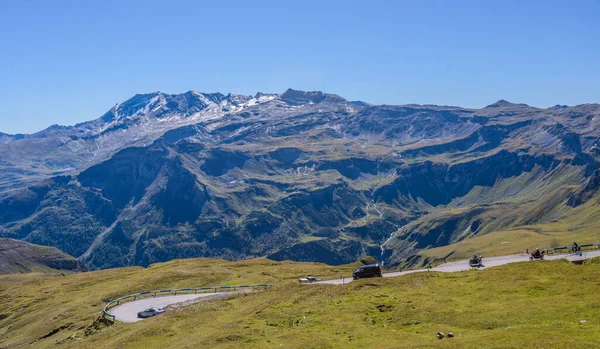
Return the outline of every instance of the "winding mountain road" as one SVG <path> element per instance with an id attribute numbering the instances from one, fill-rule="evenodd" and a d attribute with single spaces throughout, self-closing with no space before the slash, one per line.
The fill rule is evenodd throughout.
<path id="1" fill-rule="evenodd" d="M 468 260 L 462 260 L 453 262 L 445 263 L 429 269 L 420 269 L 397 272 L 384 273 L 382 277 L 395 277 L 413 273 L 432 271 L 441 272 L 457 272 L 475 269 L 469 266 Z M 483 258 L 483 266 L 476 269 L 482 269 L 512 263 L 529 261 L 529 254 L 515 254 L 495 257 Z M 600 250 L 595 250 L 591 251 L 584 251 L 582 256 L 567 254 L 546 255 L 544 259 L 549 260 L 561 259 L 565 258 L 571 261 L 577 261 L 596 257 L 600 257 Z M 324 284 L 345 284 L 353 281 L 350 276 L 349 278 L 320 281 L 315 283 Z"/>
<path id="2" fill-rule="evenodd" d="M 178 295 L 164 296 L 153 298 L 148 298 L 130 302 L 124 303 L 111 309 L 111 314 L 115 316 L 116 320 L 124 322 L 134 322 L 144 320 L 137 317 L 138 312 L 144 311 L 146 309 L 155 307 L 159 308 L 163 308 L 169 305 L 175 304 L 197 299 L 203 297 L 214 296 L 217 293 L 202 293 L 200 294 L 190 294 Z"/>
<path id="3" fill-rule="evenodd" d="M 136 322 L 144 319 L 142 319 L 137 317 L 137 313 L 153 307 L 160 308 L 164 308 L 168 306 L 184 303 L 196 300 L 200 298 L 211 298 L 220 299 L 227 298 L 230 296 L 250 292 L 247 290 L 237 290 L 239 291 L 218 292 L 191 294 L 186 294 L 152 297 L 124 303 L 111 309 L 110 313 L 115 316 L 116 320 L 124 322 Z"/>
<path id="4" fill-rule="evenodd" d="M 231 292 L 226 292 L 172 295 L 159 297 L 146 298 L 122 304 L 111 309 L 111 313 L 115 316 L 117 320 L 124 322 L 135 322 L 143 319 L 137 318 L 137 313 L 146 309 L 154 307 L 164 308 L 170 305 L 187 302 L 206 297 L 223 297 L 247 291 L 233 291 Z M 382 277 L 396 277 L 413 273 L 432 271 L 443 272 L 458 272 L 473 269 L 469 265 L 468 260 L 461 260 L 447 263 L 428 269 L 407 270 L 407 271 L 384 273 Z M 482 269 L 512 263 L 529 261 L 529 254 L 517 254 L 503 256 L 484 258 L 483 265 L 477 269 Z M 600 257 L 600 250 L 594 250 L 592 251 L 585 251 L 582 256 L 567 254 L 546 255 L 545 260 L 552 260 L 565 258 L 571 261 L 577 261 L 596 257 Z M 338 279 L 315 282 L 314 284 L 329 284 L 340 285 L 352 282 L 352 277 L 342 279 Z"/>

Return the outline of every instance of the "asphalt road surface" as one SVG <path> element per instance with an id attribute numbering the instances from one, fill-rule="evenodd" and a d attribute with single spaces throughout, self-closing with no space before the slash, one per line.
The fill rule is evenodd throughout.
<path id="1" fill-rule="evenodd" d="M 144 319 L 137 318 L 137 313 L 153 307 L 164 308 L 170 305 L 184 302 L 204 297 L 214 296 L 225 292 L 220 292 L 218 293 L 210 293 L 188 294 L 165 296 L 161 296 L 154 298 L 147 298 L 130 302 L 125 302 L 120 305 L 110 309 L 110 313 L 116 317 L 116 320 L 124 322 L 136 322 Z"/>
<path id="2" fill-rule="evenodd" d="M 457 272 L 471 269 L 475 269 L 469 266 L 468 260 L 460 260 L 462 261 L 451 262 L 439 265 L 430 269 L 421 269 L 396 272 L 384 273 L 382 277 L 395 277 L 412 273 L 432 271 L 441 272 Z M 522 262 L 529 261 L 529 254 L 516 254 L 512 255 L 484 258 L 483 259 L 483 266 L 476 269 L 483 269 L 495 266 L 518 262 Z M 549 260 L 560 259 L 565 258 L 571 261 L 583 260 L 600 256 L 600 250 L 594 250 L 592 251 L 584 251 L 582 256 L 566 254 L 546 255 L 544 259 Z M 328 280 L 317 282 L 315 283 L 326 284 L 343 284 L 352 282 L 352 277 L 348 277 L 343 279 Z"/>

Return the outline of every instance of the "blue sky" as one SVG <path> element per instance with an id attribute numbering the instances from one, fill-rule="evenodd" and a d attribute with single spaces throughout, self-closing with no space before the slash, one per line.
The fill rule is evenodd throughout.
<path id="1" fill-rule="evenodd" d="M 0 133 L 31 133 L 53 124 L 71 124 L 97 118 L 112 106 L 138 93 L 157 91 L 180 93 L 191 89 L 206 92 L 253 94 L 257 92 L 282 92 L 289 87 L 307 90 L 320 90 L 374 103 L 402 104 L 409 103 L 449 104 L 470 107 L 481 107 L 501 99 L 544 107 L 560 104 L 570 105 L 600 101 L 600 1 L 509 1 L 351 1 L 178 1 L 128 1 L 2 0 L 0 4 Z"/>

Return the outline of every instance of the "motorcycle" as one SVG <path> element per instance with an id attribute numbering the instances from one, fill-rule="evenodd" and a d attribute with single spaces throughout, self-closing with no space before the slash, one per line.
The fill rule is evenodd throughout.
<path id="1" fill-rule="evenodd" d="M 482 258 L 480 257 L 476 259 L 471 259 L 469 262 L 470 267 L 481 267 L 483 265 L 482 262 Z"/>
<path id="2" fill-rule="evenodd" d="M 530 261 L 537 260 L 544 260 L 544 258 L 545 252 L 543 251 L 539 254 L 532 253 L 529 258 Z"/>

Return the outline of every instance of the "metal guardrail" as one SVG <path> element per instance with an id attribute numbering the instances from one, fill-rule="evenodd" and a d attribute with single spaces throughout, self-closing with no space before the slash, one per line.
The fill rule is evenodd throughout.
<path id="1" fill-rule="evenodd" d="M 266 289 L 273 286 L 270 284 L 252 284 L 250 285 L 228 286 L 216 286 L 210 287 L 190 288 L 168 289 L 160 290 L 139 292 L 118 298 L 114 300 L 107 302 L 103 309 L 102 316 L 115 322 L 116 317 L 108 312 L 113 307 L 120 305 L 122 301 L 133 299 L 135 302 L 139 296 L 152 295 L 153 298 L 166 293 L 172 293 L 176 296 L 178 292 L 194 292 L 194 294 L 212 291 L 216 293 L 219 291 L 235 291 L 239 289 L 260 288 Z"/>
<path id="2" fill-rule="evenodd" d="M 560 246 L 562 247 L 557 247 L 544 249 L 545 252 L 548 253 L 557 252 L 555 251 L 571 250 L 572 248 L 572 246 Z M 596 247 L 600 248 L 600 243 L 588 243 L 590 244 L 585 244 L 579 245 L 580 248 L 595 247 Z"/>

